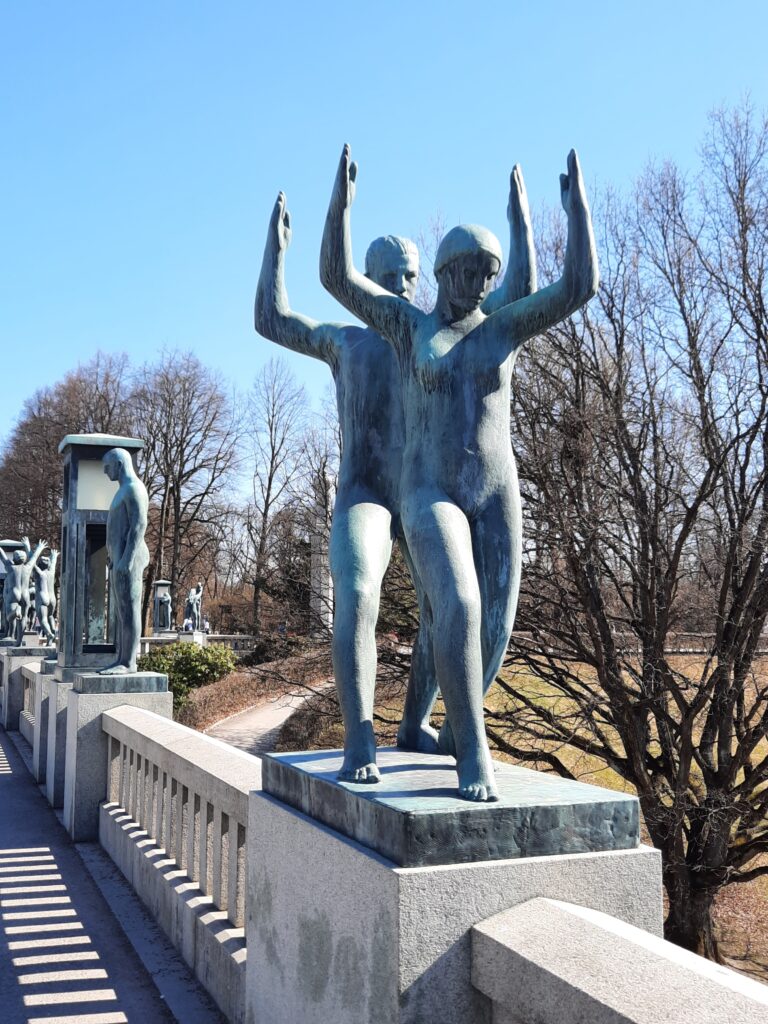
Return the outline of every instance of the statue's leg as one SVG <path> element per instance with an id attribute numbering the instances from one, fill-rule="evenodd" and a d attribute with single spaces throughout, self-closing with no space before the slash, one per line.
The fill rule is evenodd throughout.
<path id="1" fill-rule="evenodd" d="M 49 621 L 47 605 L 41 605 L 37 611 L 37 616 L 43 633 L 47 640 L 53 640 L 54 634 Z"/>
<path id="2" fill-rule="evenodd" d="M 508 488 L 491 498 L 471 523 L 472 547 L 482 604 L 481 641 L 483 668 L 483 695 L 487 694 L 503 664 L 514 623 L 520 587 L 522 548 L 522 514 L 517 480 L 515 478 Z M 450 723 L 446 720 L 439 734 L 439 745 L 441 752 L 456 755 Z"/>
<path id="3" fill-rule="evenodd" d="M 472 553 L 472 542 L 468 520 L 458 507 L 442 495 L 426 494 L 422 491 L 410 494 L 404 505 L 404 521 L 409 548 L 432 608 L 435 668 L 455 740 L 460 796 L 468 800 L 482 801 L 498 799 L 483 718 L 483 671 L 480 634 L 481 626 L 481 600 Z"/>
<path id="4" fill-rule="evenodd" d="M 132 601 L 132 576 L 130 572 L 115 571 L 113 575 L 113 594 L 115 599 L 116 659 L 112 664 L 101 670 L 101 674 L 126 674 L 136 671 L 136 654 L 140 629 L 140 607 L 135 607 L 137 602 Z"/>
<path id="5" fill-rule="evenodd" d="M 375 630 L 378 615 L 381 583 L 391 555 L 391 512 L 382 505 L 371 502 L 346 502 L 343 497 L 335 506 L 330 541 L 330 561 L 334 587 L 333 660 L 335 679 L 345 727 L 344 760 L 339 777 L 348 781 L 375 783 L 380 777 L 375 762 L 375 737 L 373 727 L 373 709 L 377 660 Z"/>
<path id="6" fill-rule="evenodd" d="M 399 541 L 401 552 L 408 566 L 417 596 L 419 611 L 419 625 L 411 656 L 410 672 L 403 717 L 397 736 L 397 746 L 403 749 L 429 753 L 438 753 L 437 733 L 428 721 L 437 696 L 438 688 L 434 664 L 434 656 L 432 640 L 432 611 L 404 538 L 400 537 Z"/>

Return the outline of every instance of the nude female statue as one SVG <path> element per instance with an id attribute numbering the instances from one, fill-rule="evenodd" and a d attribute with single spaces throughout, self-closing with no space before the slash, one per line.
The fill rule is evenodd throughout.
<path id="1" fill-rule="evenodd" d="M 344 147 L 326 223 L 321 256 L 321 280 L 331 294 L 393 345 L 403 370 L 406 425 L 401 507 L 406 538 L 433 612 L 435 665 L 455 745 L 460 797 L 477 802 L 498 799 L 483 718 L 483 694 L 500 667 L 512 630 L 519 589 L 522 547 L 520 498 L 509 428 L 510 382 L 514 361 L 522 343 L 574 312 L 595 294 L 598 284 L 597 262 L 589 210 L 576 153 L 568 155 L 568 173 L 560 178 L 562 204 L 569 220 L 563 278 L 552 285 L 486 313 L 481 307 L 501 266 L 501 247 L 490 231 L 470 224 L 452 229 L 440 243 L 434 266 L 439 289 L 434 311 L 425 314 L 360 274 L 353 266 L 349 220 L 357 170 Z"/>
<path id="2" fill-rule="evenodd" d="M 33 571 L 47 543 L 40 540 L 33 552 L 28 538 L 23 537 L 24 549 L 17 549 L 10 558 L 0 547 L 0 559 L 7 572 L 3 592 L 6 638 L 14 639 L 18 645 L 22 645 L 26 620 L 30 604 L 30 583 Z"/>
<path id="3" fill-rule="evenodd" d="M 102 458 L 104 472 L 110 480 L 118 482 L 119 486 L 110 506 L 107 519 L 107 554 L 110 571 L 111 593 L 115 601 L 116 647 L 116 661 L 99 671 L 101 675 L 136 673 L 138 652 L 141 634 L 141 595 L 143 575 L 149 561 L 149 552 L 144 539 L 148 514 L 148 498 L 146 488 L 135 472 L 130 454 L 120 447 L 108 451 Z"/>

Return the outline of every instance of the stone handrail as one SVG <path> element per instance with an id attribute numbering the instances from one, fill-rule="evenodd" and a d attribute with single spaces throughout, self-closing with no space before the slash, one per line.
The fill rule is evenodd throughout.
<path id="1" fill-rule="evenodd" d="M 108 738 L 108 801 L 120 805 L 201 889 L 238 929 L 244 925 L 246 874 L 246 836 L 249 790 L 261 788 L 261 762 L 256 758 L 146 710 L 126 706 L 102 713 L 102 727 Z"/>
<path id="2" fill-rule="evenodd" d="M 536 1020 L 536 1024 L 686 1024 L 763 1024 L 768 1017 L 768 987 L 706 960 L 656 936 L 600 912 L 545 898 L 536 898 L 488 919 L 472 928 L 472 984 L 493 1002 L 493 1024 L 517 1024 Z"/>

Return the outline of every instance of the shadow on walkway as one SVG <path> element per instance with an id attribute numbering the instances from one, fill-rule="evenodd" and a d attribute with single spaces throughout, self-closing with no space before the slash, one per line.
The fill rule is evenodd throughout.
<path id="1" fill-rule="evenodd" d="M 9 736 L 0 728 L 0 1020 L 5 1024 L 161 1024 L 175 1020 L 86 869 L 68 836 L 29 773 Z"/>

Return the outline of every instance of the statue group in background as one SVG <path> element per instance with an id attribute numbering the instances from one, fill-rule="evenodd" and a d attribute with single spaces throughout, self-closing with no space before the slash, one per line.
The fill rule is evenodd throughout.
<path id="1" fill-rule="evenodd" d="M 144 485 L 135 472 L 131 457 L 125 449 L 113 448 L 104 455 L 102 461 L 105 474 L 119 485 L 109 509 L 106 526 L 108 567 L 110 571 L 111 593 L 115 605 L 116 657 L 114 662 L 101 670 L 101 675 L 136 673 L 141 630 L 141 598 L 143 574 L 149 562 L 149 551 L 144 540 L 148 516 L 148 495 Z"/>
<path id="2" fill-rule="evenodd" d="M 190 623 L 192 631 L 198 631 L 202 629 L 202 603 L 203 585 L 200 581 L 196 586 L 192 588 L 189 592 L 185 606 L 184 619 Z"/>
<path id="3" fill-rule="evenodd" d="M 353 265 L 350 220 L 357 170 L 344 147 L 323 236 L 320 266 L 323 285 L 369 329 L 317 323 L 290 311 L 283 281 L 283 259 L 290 237 L 290 222 L 282 193 L 273 212 L 256 302 L 256 328 L 266 337 L 329 362 L 335 378 L 344 446 L 339 493 L 347 467 L 348 492 L 335 509 L 331 538 L 331 562 L 336 598 L 334 665 L 346 732 L 342 778 L 359 782 L 378 782 L 372 719 L 376 658 L 374 633 L 380 585 L 394 536 L 401 532 L 419 598 L 422 622 L 414 654 L 409 698 L 420 694 L 427 716 L 400 729 L 399 745 L 423 750 L 436 749 L 428 718 L 438 683 L 446 706 L 446 721 L 436 747 L 456 756 L 460 796 L 477 802 L 498 799 L 483 718 L 483 697 L 502 664 L 513 626 L 519 590 L 522 548 L 521 505 L 509 429 L 510 378 L 520 345 L 576 311 L 597 291 L 597 262 L 589 210 L 576 153 L 569 153 L 567 174 L 560 175 L 561 200 L 568 219 L 568 238 L 562 278 L 538 292 L 528 201 L 519 167 L 513 170 L 509 201 L 510 261 L 502 286 L 491 290 L 502 263 L 501 245 L 489 230 L 466 224 L 450 230 L 438 247 L 434 269 L 438 287 L 436 307 L 428 314 L 412 305 L 418 263 L 411 242 L 384 238 L 362 275 Z M 390 249 L 400 253 L 400 259 L 376 260 Z"/>
<path id="4" fill-rule="evenodd" d="M 22 542 L 25 548 L 16 550 L 9 556 L 0 547 L 0 559 L 6 571 L 3 593 L 4 640 L 13 640 L 19 646 L 23 645 L 24 633 L 30 608 L 30 592 L 32 575 L 43 552 L 47 545 L 46 541 L 40 540 L 33 552 L 28 537 L 23 537 Z"/>

